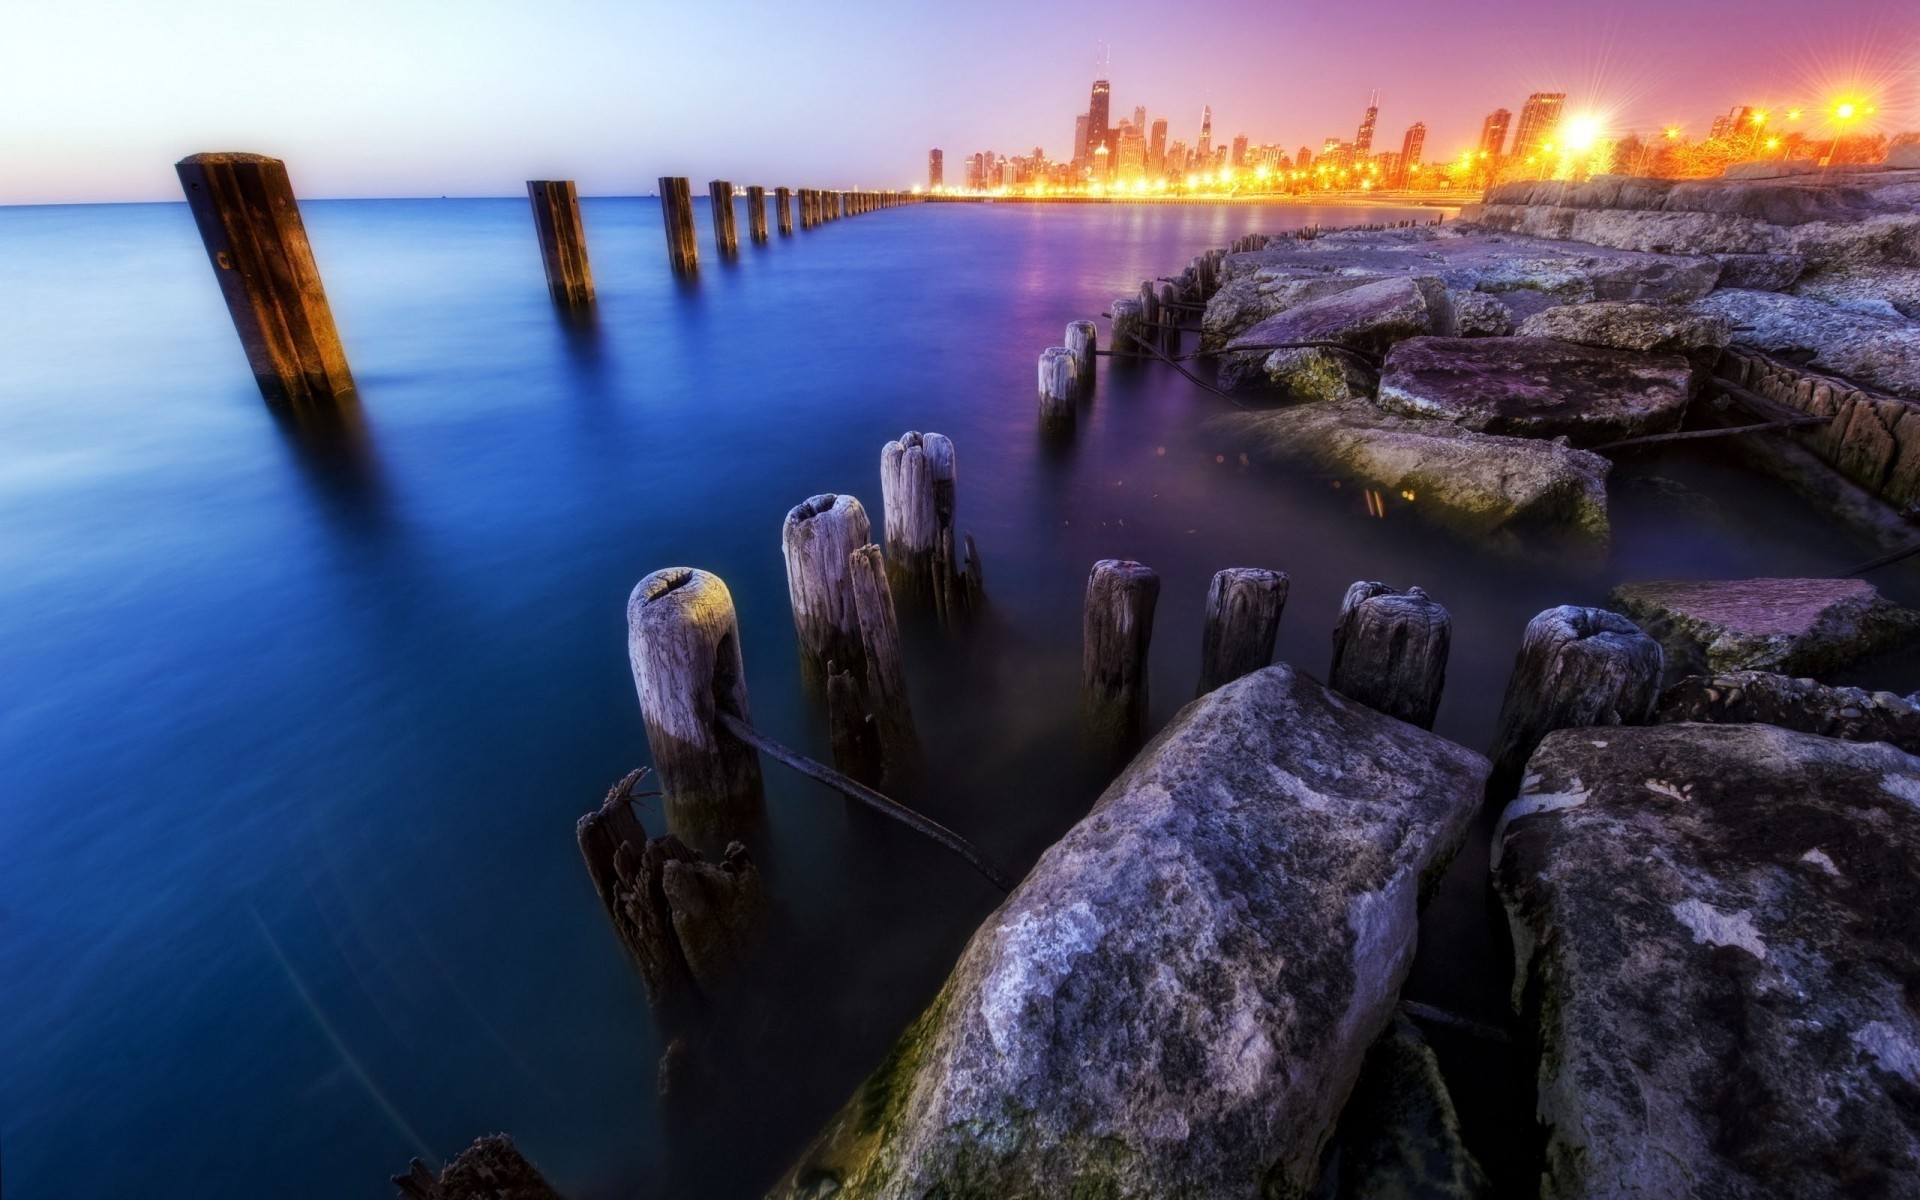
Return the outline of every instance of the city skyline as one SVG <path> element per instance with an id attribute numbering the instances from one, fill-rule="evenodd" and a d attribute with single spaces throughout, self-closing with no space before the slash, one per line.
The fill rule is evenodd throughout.
<path id="1" fill-rule="evenodd" d="M 1737 104 L 1776 104 L 1843 87 L 1870 89 L 1889 128 L 1920 126 L 1920 13 L 1892 0 L 1857 0 L 1814 13 L 1781 0 L 1713 0 L 1684 7 L 1624 0 L 1603 12 L 1500 0 L 1444 13 L 1399 0 L 1360 9 L 1281 11 L 1237 0 L 1190 6 L 1181 18 L 1220 37 L 1168 38 L 1164 12 L 1134 0 L 1107 6 L 1108 47 L 1094 46 L 1079 8 L 1054 0 L 905 12 L 872 0 L 852 0 L 830 19 L 763 0 L 723 0 L 699 11 L 635 10 L 611 0 L 581 0 L 558 11 L 498 0 L 343 1 L 322 22 L 224 0 L 163 12 L 133 0 L 22 0 L 0 52 L 0 98 L 12 118 L 0 130 L 0 203 L 174 199 L 171 162 L 198 149 L 248 149 L 287 158 L 308 196 L 513 195 L 527 177 L 577 177 L 585 194 L 645 193 L 663 173 L 827 186 L 895 187 L 924 180 L 927 149 L 1021 152 L 1040 145 L 1056 156 L 1105 53 L 1115 126 L 1140 106 L 1169 121 L 1168 140 L 1196 144 L 1200 114 L 1212 110 L 1216 144 L 1245 132 L 1256 142 L 1319 146 L 1330 132 L 1351 140 L 1367 94 L 1381 91 L 1376 148 L 1392 148 L 1415 121 L 1427 125 L 1426 157 L 1438 162 L 1476 145 L 1486 115 L 1538 92 L 1566 92 L 1568 106 L 1604 105 L 1623 129 L 1694 125 Z M 261 88 L 239 63 L 273 61 L 276 87 Z M 1316 62 L 1312 47 L 1359 43 L 1369 50 Z M 1278 70 L 1269 53 L 1234 53 L 1234 45 L 1294 47 Z M 207 67 L 180 72 L 211 44 L 224 49 Z"/>

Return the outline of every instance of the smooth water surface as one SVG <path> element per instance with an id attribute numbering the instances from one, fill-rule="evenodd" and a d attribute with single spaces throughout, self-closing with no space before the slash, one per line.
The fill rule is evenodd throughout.
<path id="1" fill-rule="evenodd" d="M 714 259 L 701 207 L 703 272 L 685 286 L 668 275 L 656 203 L 606 198 L 583 206 L 601 303 L 588 325 L 559 321 L 548 303 L 524 201 L 320 202 L 305 216 L 361 392 L 358 412 L 330 430 L 278 420 L 259 399 L 184 205 L 0 209 L 0 1145 L 8 1199 L 381 1196 L 411 1155 L 441 1161 L 481 1133 L 506 1129 L 569 1197 L 750 1196 L 766 1186 L 929 998 L 996 894 L 961 863 L 770 767 L 771 841 L 756 849 L 782 904 L 778 958 L 728 1043 L 698 1052 L 726 1077 L 669 1120 L 654 1097 L 659 1039 L 579 861 L 572 824 L 647 753 L 625 654 L 624 601 L 643 573 L 674 564 L 715 570 L 735 595 L 757 723 L 825 757 L 818 716 L 803 699 L 777 535 L 786 509 L 815 492 L 852 492 L 879 518 L 878 451 L 908 428 L 947 432 L 959 448 L 959 523 L 982 547 L 994 616 L 972 636 L 951 640 L 909 621 L 909 670 L 934 777 L 920 804 L 1019 872 L 1084 811 L 1100 788 L 1074 757 L 1081 591 L 1096 558 L 1138 557 L 1164 577 L 1152 661 L 1156 725 L 1192 696 L 1205 586 L 1226 565 L 1280 566 L 1293 576 L 1279 656 L 1323 672 L 1340 594 L 1356 578 L 1422 585 L 1454 613 L 1453 659 L 1438 731 L 1483 748 L 1521 629 L 1544 606 L 1597 600 L 1618 577 L 1831 573 L 1871 553 L 1699 449 L 1646 463 L 1711 500 L 1678 512 L 1617 487 L 1615 562 L 1581 576 L 1492 557 L 1321 478 L 1252 474 L 1197 428 L 1230 405 L 1162 367 L 1107 369 L 1070 445 L 1044 445 L 1035 430 L 1034 359 L 1069 323 L 1246 231 L 1430 215 L 1377 209 L 946 205 L 880 211 Z M 1429 927 L 1414 990 L 1496 1021 L 1505 980 L 1473 846 Z M 1478 1068 L 1470 1050 L 1447 1056 L 1468 1091 Z"/>

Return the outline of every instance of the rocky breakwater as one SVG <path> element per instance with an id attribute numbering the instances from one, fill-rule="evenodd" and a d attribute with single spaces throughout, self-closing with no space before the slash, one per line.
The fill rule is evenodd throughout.
<path id="1" fill-rule="evenodd" d="M 774 1191 L 778 1197 L 952 1196 L 1299 1197 L 1313 1194 L 1325 1147 L 1370 1046 L 1388 1025 L 1414 950 L 1421 890 L 1436 881 L 1470 826 L 1489 768 L 1482 756 L 1346 700 L 1286 666 L 1272 666 L 1193 701 L 1138 757 L 975 935 L 941 993 Z"/>
<path id="2" fill-rule="evenodd" d="M 1886 744 L 1858 744 L 1761 725 L 1666 724 L 1652 727 L 1562 730 L 1544 738 L 1495 834 L 1493 875 L 1512 928 L 1516 959 L 1515 1004 L 1539 1045 L 1537 1111 L 1546 1133 L 1542 1193 L 1561 1197 L 1911 1197 L 1920 1184 L 1920 917 L 1911 901 L 1920 886 L 1920 761 Z"/>

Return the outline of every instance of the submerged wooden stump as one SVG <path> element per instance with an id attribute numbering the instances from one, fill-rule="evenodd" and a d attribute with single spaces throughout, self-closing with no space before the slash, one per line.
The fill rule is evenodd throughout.
<path id="1" fill-rule="evenodd" d="M 710 203 L 716 248 L 722 255 L 731 256 L 737 253 L 737 226 L 732 183 L 726 181 L 716 180 L 709 183 Z"/>
<path id="2" fill-rule="evenodd" d="M 655 572 L 640 580 L 627 605 L 630 661 L 669 827 L 700 845 L 714 846 L 757 831 L 764 813 L 763 784 L 757 754 L 750 748 L 719 732 L 714 718 L 721 708 L 750 720 L 737 620 L 729 591 L 717 575 L 678 566 Z"/>
<path id="3" fill-rule="evenodd" d="M 1402 592 L 1380 582 L 1356 582 L 1347 590 L 1333 637 L 1333 659 L 1327 686 L 1373 709 L 1424 729 L 1431 730 L 1444 685 L 1451 632 L 1450 614 L 1417 587 Z"/>
<path id="4" fill-rule="evenodd" d="M 1066 328 L 1065 346 L 1074 358 L 1079 381 L 1083 392 L 1091 391 L 1093 384 L 1096 352 L 1098 343 L 1097 327 L 1093 321 L 1083 320 L 1070 323 Z"/>
<path id="5" fill-rule="evenodd" d="M 559 307 L 571 309 L 583 308 L 594 301 L 594 288 L 587 253 L 576 187 L 573 181 L 548 181 L 528 181 L 527 186 L 544 268 L 552 300 Z"/>
<path id="6" fill-rule="evenodd" d="M 892 588 L 905 596 L 923 600 L 938 596 L 942 577 L 955 575 L 959 566 L 951 561 L 953 525 L 957 501 L 957 466 L 952 441 L 941 434 L 910 432 L 882 447 L 881 473 L 887 569 Z"/>
<path id="7" fill-rule="evenodd" d="M 248 152 L 192 154 L 175 167 L 257 385 L 268 401 L 294 406 L 332 401 L 355 393 L 354 384 L 283 161 Z"/>
<path id="8" fill-rule="evenodd" d="M 687 275 L 697 271 L 698 256 L 689 179 L 683 177 L 659 177 L 658 184 L 670 264 L 676 274 Z"/>
<path id="9" fill-rule="evenodd" d="M 865 689 L 869 710 L 875 721 L 881 748 L 883 790 L 900 790 L 913 781 L 919 766 L 919 744 L 912 714 L 898 623 L 880 547 L 870 544 L 853 552 L 850 562 L 858 618 L 867 665 Z"/>
<path id="10" fill-rule="evenodd" d="M 1229 568 L 1214 575 L 1207 597 L 1203 631 L 1200 676 L 1196 695 L 1202 695 L 1271 664 L 1277 633 L 1290 585 L 1289 577 L 1283 572 L 1258 568 Z"/>
<path id="11" fill-rule="evenodd" d="M 1038 363 L 1039 420 L 1043 429 L 1058 431 L 1072 429 L 1076 419 L 1076 403 L 1081 391 L 1077 362 L 1073 351 L 1063 347 L 1051 347 L 1042 351 Z"/>
<path id="12" fill-rule="evenodd" d="M 1140 341 L 1147 339 L 1149 333 L 1141 303 L 1137 298 L 1128 297 L 1114 300 L 1111 305 L 1112 321 L 1111 351 L 1118 355 L 1137 356 L 1146 353 Z"/>
<path id="13" fill-rule="evenodd" d="M 1096 563 L 1088 580 L 1083 618 L 1083 705 L 1086 733 L 1092 746 L 1099 752 L 1130 751 L 1144 736 L 1148 699 L 1148 652 L 1161 582 L 1155 570 L 1131 560 L 1102 560 Z"/>
<path id="14" fill-rule="evenodd" d="M 1562 606 L 1541 612 L 1527 626 L 1504 696 L 1489 757 L 1494 765 L 1488 794 L 1498 801 L 1509 797 L 1519 783 L 1526 763 L 1545 735 L 1557 729 L 1601 725 L 1638 725 L 1650 722 L 1657 701 L 1664 662 L 1660 645 L 1624 616 L 1597 608 Z"/>
<path id="15" fill-rule="evenodd" d="M 850 555 L 871 541 L 870 522 L 864 509 L 855 497 L 828 493 L 811 497 L 788 512 L 782 529 L 782 548 L 786 566 L 790 599 L 805 675 L 816 687 L 825 685 L 829 663 L 837 663 L 857 680 L 865 677 L 866 666 L 850 570 Z"/>

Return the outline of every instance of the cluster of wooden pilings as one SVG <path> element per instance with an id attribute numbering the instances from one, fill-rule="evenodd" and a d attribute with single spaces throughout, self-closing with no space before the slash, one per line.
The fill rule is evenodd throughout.
<path id="1" fill-rule="evenodd" d="M 354 392 L 354 383 L 283 161 L 251 153 L 203 153 L 179 161 L 176 170 L 257 383 L 269 402 L 294 406 L 342 399 Z M 590 307 L 596 298 L 575 182 L 568 180 L 533 180 L 526 184 L 549 293 L 557 308 L 576 311 Z M 772 190 L 779 235 L 794 233 L 793 202 L 797 198 L 803 228 L 920 200 L 907 192 L 793 190 L 783 187 Z M 663 177 L 659 181 L 669 260 L 677 274 L 692 274 L 699 265 L 690 188 L 685 177 Z M 723 257 L 738 254 L 736 194 L 731 182 L 716 180 L 709 184 L 715 245 Z M 769 241 L 766 188 L 745 187 L 750 239 L 759 244 Z"/>

